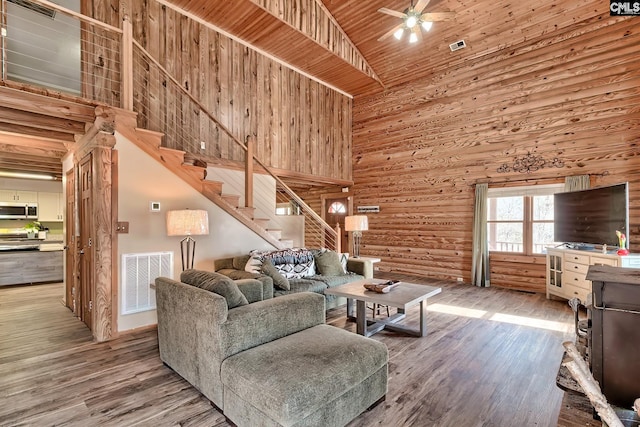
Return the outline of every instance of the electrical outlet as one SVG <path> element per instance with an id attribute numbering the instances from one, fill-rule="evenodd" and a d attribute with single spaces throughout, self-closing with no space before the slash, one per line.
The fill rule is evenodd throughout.
<path id="1" fill-rule="evenodd" d="M 201 141 L 200 146 L 202 150 L 205 150 L 206 149 L 206 145 L 205 141 Z"/>
<path id="2" fill-rule="evenodd" d="M 457 282 L 463 282 L 463 278 L 462 277 L 458 277 L 457 280 Z"/>

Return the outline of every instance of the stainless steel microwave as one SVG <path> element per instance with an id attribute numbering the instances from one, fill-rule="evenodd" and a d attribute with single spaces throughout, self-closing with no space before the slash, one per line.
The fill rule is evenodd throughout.
<path id="1" fill-rule="evenodd" d="M 0 219 L 38 219 L 38 207 L 36 203 L 26 203 L 4 202 L 0 202 Z"/>

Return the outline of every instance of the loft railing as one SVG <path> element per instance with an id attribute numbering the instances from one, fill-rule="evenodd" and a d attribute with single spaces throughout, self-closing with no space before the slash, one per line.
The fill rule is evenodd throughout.
<path id="1" fill-rule="evenodd" d="M 39 87 L 49 94 L 64 93 L 110 105 L 121 106 L 122 80 L 122 67 L 121 58 L 123 30 L 106 24 L 45 0 L 33 0 L 18 4 L 2 0 L 0 6 L 3 18 L 1 44 L 1 72 L 3 81 L 7 86 L 20 87 L 26 85 Z"/>
<path id="2" fill-rule="evenodd" d="M 102 104 L 120 107 L 138 112 L 138 126 L 165 133 L 164 146 L 185 151 L 202 160 L 245 163 L 245 207 L 253 207 L 253 172 L 255 164 L 276 180 L 278 202 L 294 203 L 305 218 L 305 245 L 339 249 L 338 233 L 333 229 L 263 163 L 255 155 L 255 141 L 250 137 L 244 143 L 235 135 L 138 43 L 133 39 L 131 22 L 125 17 L 120 29 L 45 0 L 30 0 L 31 10 L 6 0 L 0 0 L 3 21 L 1 44 L 1 69 L 3 84 L 16 87 L 38 87 L 50 94 L 65 93 Z"/>

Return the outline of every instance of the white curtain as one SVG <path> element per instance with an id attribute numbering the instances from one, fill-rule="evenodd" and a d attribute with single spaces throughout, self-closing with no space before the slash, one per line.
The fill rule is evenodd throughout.
<path id="1" fill-rule="evenodd" d="M 579 175 L 577 176 L 567 176 L 565 179 L 565 184 L 564 191 L 567 192 L 585 190 L 590 188 L 590 175 Z"/>
<path id="2" fill-rule="evenodd" d="M 485 183 L 481 184 L 476 184 L 475 193 L 474 221 L 473 230 L 472 274 L 472 283 L 477 286 L 482 287 L 490 287 L 490 281 L 489 256 L 488 247 L 487 224 L 487 202 L 488 184 Z"/>

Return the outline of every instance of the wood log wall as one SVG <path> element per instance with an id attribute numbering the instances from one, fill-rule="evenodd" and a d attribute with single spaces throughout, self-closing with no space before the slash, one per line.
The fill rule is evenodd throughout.
<path id="1" fill-rule="evenodd" d="M 572 22 L 559 15 L 556 30 L 501 51 L 476 56 L 454 68 L 443 68 L 408 84 L 388 89 L 382 93 L 354 98 L 353 167 L 355 205 L 380 205 L 380 214 L 369 214 L 369 230 L 363 236 L 362 255 L 381 257 L 380 269 L 427 276 L 470 281 L 474 195 L 474 184 L 488 181 L 490 186 L 525 182 L 530 185 L 562 180 L 569 175 L 591 174 L 593 186 L 629 181 L 630 187 L 630 238 L 632 251 L 640 252 L 640 81 L 637 70 L 640 36 L 637 18 L 610 18 L 608 12 L 594 19 Z M 492 285 L 540 292 L 544 291 L 545 277 L 544 257 L 504 256 L 491 255 Z M 498 172 L 499 167 L 528 152 L 550 160 L 557 157 L 565 163 L 563 168 L 544 168 L 530 173 Z"/>
<path id="2" fill-rule="evenodd" d="M 268 58 L 152 0 L 133 0 L 128 4 L 131 9 L 134 38 L 160 62 L 185 88 L 205 105 L 242 142 L 249 135 L 256 136 L 256 155 L 264 164 L 276 168 L 334 179 L 351 180 L 351 129 L 352 99 L 291 70 Z M 196 153 L 204 158 L 244 161 L 243 152 L 227 137 L 210 125 L 204 125 L 201 118 L 171 92 L 156 93 L 151 81 L 147 87 L 135 86 L 136 110 L 161 109 L 160 114 L 169 117 L 175 114 L 186 128 L 195 132 L 191 135 L 168 138 L 163 145 Z M 176 146 L 178 140 L 188 139 L 194 143 L 191 147 Z M 206 150 L 200 150 L 199 141 L 206 141 Z"/>

